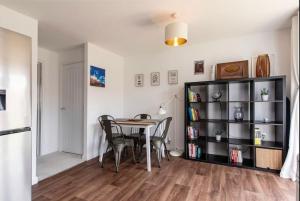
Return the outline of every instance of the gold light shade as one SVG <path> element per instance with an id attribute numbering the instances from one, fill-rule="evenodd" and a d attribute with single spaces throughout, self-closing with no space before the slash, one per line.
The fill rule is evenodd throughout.
<path id="1" fill-rule="evenodd" d="M 165 29 L 165 44 L 171 46 L 179 46 L 184 45 L 187 41 L 187 24 L 182 22 L 173 22 L 175 23 L 168 24 Z"/>

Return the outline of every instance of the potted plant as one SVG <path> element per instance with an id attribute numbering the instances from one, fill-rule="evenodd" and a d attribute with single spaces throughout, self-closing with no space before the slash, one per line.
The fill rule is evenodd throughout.
<path id="1" fill-rule="evenodd" d="M 216 136 L 216 141 L 220 142 L 221 141 L 222 131 L 218 130 L 217 130 L 215 134 Z"/>
<path id="2" fill-rule="evenodd" d="M 268 101 L 269 99 L 269 90 L 265 88 L 264 87 L 261 91 L 261 95 L 262 101 Z"/>

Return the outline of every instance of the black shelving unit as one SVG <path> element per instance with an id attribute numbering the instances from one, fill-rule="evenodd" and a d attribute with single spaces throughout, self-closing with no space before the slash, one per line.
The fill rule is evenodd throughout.
<path id="1" fill-rule="evenodd" d="M 277 76 L 266 78 L 253 78 L 196 82 L 185 83 L 185 158 L 192 160 L 238 167 L 252 168 L 260 170 L 272 171 L 279 172 L 278 168 L 273 169 L 268 167 L 261 167 L 261 163 L 264 162 L 262 156 L 256 153 L 258 150 L 272 153 L 272 150 L 279 150 L 281 154 L 281 162 L 282 164 L 287 154 L 286 139 L 286 80 L 285 76 Z M 230 157 L 230 152 L 232 148 L 239 148 L 243 153 L 243 163 L 232 163 Z M 254 145 L 254 130 L 258 127 L 266 131 L 266 136 L 260 145 Z M 201 147 L 202 157 L 190 157 L 189 151 L 189 144 L 194 144 Z M 239 106 L 244 109 L 244 117 L 243 121 L 235 121 L 233 115 L 234 107 Z M 269 88 L 269 101 L 261 101 L 260 92 L 261 88 Z M 191 120 L 189 111 L 189 107 L 196 108 L 199 112 L 200 118 L 197 120 Z M 188 135 L 188 126 L 199 130 L 198 137 L 191 140 Z M 188 91 L 190 90 L 200 95 L 201 100 L 193 101 L 189 102 Z M 219 101 L 214 101 L 211 97 L 212 93 L 220 90 L 223 94 Z M 216 141 L 215 134 L 215 130 L 223 130 L 221 141 Z M 264 120 L 265 117 L 269 119 L 266 123 Z"/>

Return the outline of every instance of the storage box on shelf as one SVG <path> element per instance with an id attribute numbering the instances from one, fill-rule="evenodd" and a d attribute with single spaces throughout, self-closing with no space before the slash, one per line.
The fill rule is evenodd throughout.
<path id="1" fill-rule="evenodd" d="M 185 153 L 185 157 L 188 159 L 240 167 L 255 168 L 266 170 L 280 170 L 286 155 L 286 104 L 285 76 L 277 76 L 266 78 L 253 78 L 215 81 L 195 82 L 185 83 Z M 260 144 L 254 144 L 254 134 L 257 129 L 261 132 L 262 139 Z M 201 150 L 196 157 L 191 156 L 190 144 L 194 144 L 197 150 Z M 261 98 L 261 89 L 268 89 L 268 100 Z M 216 139 L 216 133 L 221 134 L 221 139 Z M 194 129 L 197 134 L 192 136 L 191 134 Z"/>

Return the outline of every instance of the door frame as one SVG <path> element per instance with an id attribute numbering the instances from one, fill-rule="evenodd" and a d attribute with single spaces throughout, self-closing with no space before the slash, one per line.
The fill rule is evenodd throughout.
<path id="1" fill-rule="evenodd" d="M 82 95 L 83 93 L 82 100 L 83 104 L 82 109 L 82 119 L 85 120 L 84 111 L 85 106 L 84 105 L 85 103 L 84 98 L 85 88 L 84 90 L 85 84 L 85 72 L 84 68 L 85 62 L 83 61 L 78 61 L 74 62 L 70 62 L 61 64 L 59 70 L 59 112 L 59 120 L 58 124 L 59 128 L 59 138 L 58 149 L 60 152 L 63 151 L 63 142 L 62 123 L 62 100 L 62 94 L 63 74 L 63 70 L 66 65 L 79 64 L 81 63 L 82 65 L 82 77 L 83 81 L 82 85 Z M 84 123 L 83 121 L 82 132 L 82 153 L 81 158 L 84 159 L 85 154 L 86 156 L 85 149 L 85 143 L 84 138 L 85 140 L 84 134 L 85 136 L 84 127 Z"/>

